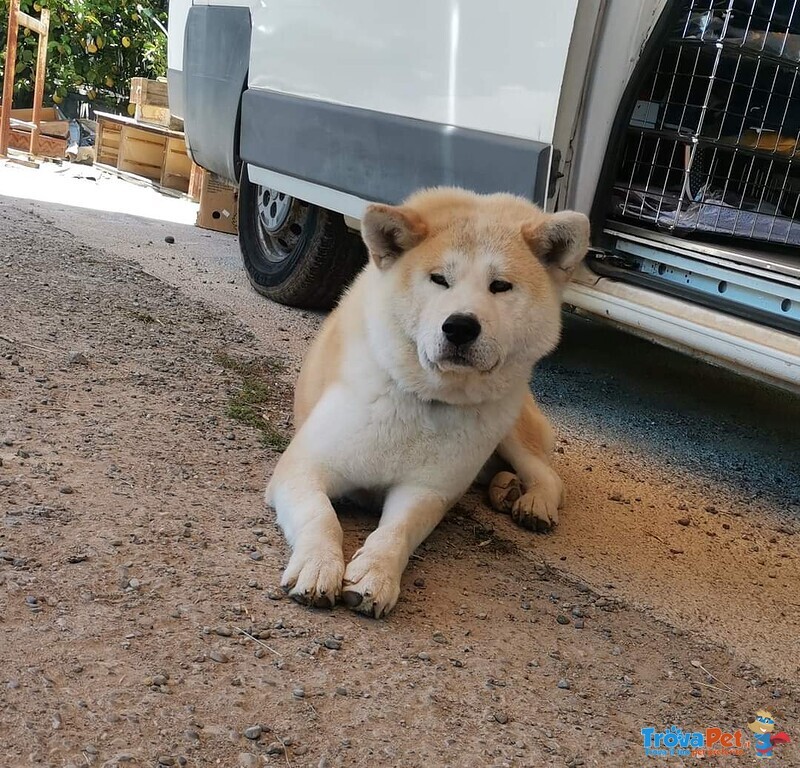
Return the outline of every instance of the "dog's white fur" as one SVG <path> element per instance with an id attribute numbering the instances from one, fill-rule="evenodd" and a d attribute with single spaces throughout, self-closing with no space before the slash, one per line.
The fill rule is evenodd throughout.
<path id="1" fill-rule="evenodd" d="M 293 550 L 282 584 L 299 602 L 331 606 L 341 595 L 349 606 L 378 617 L 391 610 L 399 598 L 401 576 L 412 553 L 466 490 L 495 451 L 515 469 L 517 477 L 504 473 L 492 486 L 492 502 L 526 526 L 543 529 L 555 524 L 563 496 L 562 483 L 550 466 L 552 430 L 530 395 L 528 384 L 533 365 L 556 346 L 560 332 L 561 289 L 589 246 L 588 219 L 571 211 L 549 216 L 527 201 L 508 195 L 480 196 L 460 189 L 434 189 L 415 194 L 400 207 L 370 206 L 361 229 L 372 259 L 325 323 L 308 354 L 296 388 L 295 415 L 297 433 L 278 464 L 265 494 Z M 365 492 L 381 498 L 382 512 L 379 525 L 346 566 L 342 550 L 342 530 L 330 500 Z M 453 313 L 471 313 L 481 324 L 481 334 L 473 343 L 456 349 L 444 335 L 442 325 Z M 512 289 L 493 293 L 498 280 L 512 284 Z"/>

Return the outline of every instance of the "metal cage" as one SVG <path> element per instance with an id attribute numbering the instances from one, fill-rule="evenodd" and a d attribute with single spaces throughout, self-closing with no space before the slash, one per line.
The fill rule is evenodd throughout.
<path id="1" fill-rule="evenodd" d="M 800 11 L 800 0 L 686 0 L 678 23 L 663 47 L 656 67 L 647 75 L 631 115 L 614 188 L 612 217 L 681 234 L 723 235 L 800 247 Z"/>

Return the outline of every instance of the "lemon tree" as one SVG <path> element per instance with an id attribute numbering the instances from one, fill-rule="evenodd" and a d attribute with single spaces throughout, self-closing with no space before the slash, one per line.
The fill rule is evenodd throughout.
<path id="1" fill-rule="evenodd" d="M 155 78 L 166 74 L 166 48 L 167 0 L 148 0 L 144 2 L 75 0 L 21 0 L 21 10 L 37 18 L 43 6 L 49 8 L 51 13 L 45 93 L 45 102 L 62 103 L 70 92 L 77 92 L 100 108 L 126 109 L 129 97 L 130 79 L 136 76 Z M 32 104 L 38 37 L 27 30 L 21 30 L 18 42 L 14 105 L 22 108 Z M 0 0 L 0 45 L 4 46 L 7 34 L 8 0 Z M 0 55 L 0 66 L 5 67 L 5 50 Z"/>

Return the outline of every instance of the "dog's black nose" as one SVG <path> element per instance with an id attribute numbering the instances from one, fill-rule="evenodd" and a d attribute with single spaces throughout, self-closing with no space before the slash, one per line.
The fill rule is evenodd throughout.
<path id="1" fill-rule="evenodd" d="M 442 329 L 448 341 L 457 346 L 464 346 L 474 341 L 481 334 L 481 326 L 476 317 L 470 314 L 466 314 L 457 313 L 449 316 L 443 324 Z"/>

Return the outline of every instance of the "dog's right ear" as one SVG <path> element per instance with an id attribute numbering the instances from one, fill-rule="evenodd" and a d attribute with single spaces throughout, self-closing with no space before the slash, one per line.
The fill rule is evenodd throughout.
<path id="1" fill-rule="evenodd" d="M 403 206 L 396 207 L 374 203 L 367 208 L 361 223 L 361 234 L 371 256 L 379 268 L 384 269 L 389 267 L 397 258 L 420 243 L 428 235 L 428 228 L 421 216 L 411 208 Z"/>

